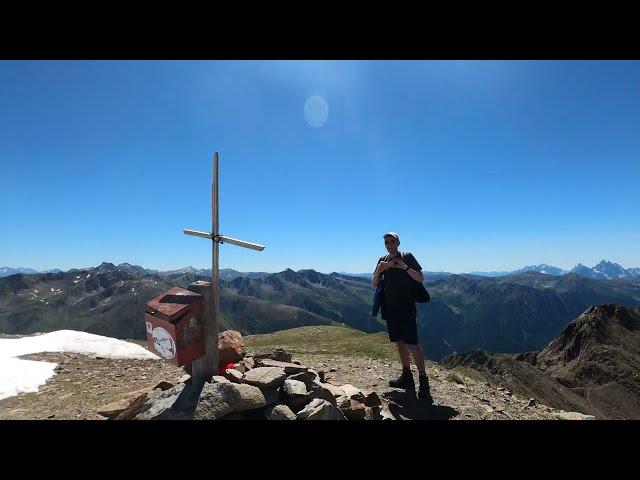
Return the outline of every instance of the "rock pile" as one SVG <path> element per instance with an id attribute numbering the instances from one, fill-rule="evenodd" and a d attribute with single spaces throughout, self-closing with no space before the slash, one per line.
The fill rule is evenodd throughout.
<path id="1" fill-rule="evenodd" d="M 269 354 L 246 356 L 239 332 L 227 331 L 220 334 L 219 349 L 225 353 L 220 365 L 234 365 L 202 385 L 193 385 L 186 375 L 177 385 L 171 385 L 166 382 L 141 394 L 128 405 L 110 406 L 108 417 L 115 419 L 174 419 L 221 420 L 381 420 L 394 418 L 382 409 L 382 401 L 375 391 L 365 392 L 349 384 L 336 385 L 325 380 L 324 371 L 316 371 L 292 360 L 291 354 L 279 349 Z"/>

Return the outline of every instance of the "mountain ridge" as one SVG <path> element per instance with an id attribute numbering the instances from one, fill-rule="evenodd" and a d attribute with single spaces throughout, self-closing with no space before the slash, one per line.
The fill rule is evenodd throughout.
<path id="1" fill-rule="evenodd" d="M 612 303 L 592 305 L 573 320 L 541 350 L 512 355 L 491 353 L 484 350 L 476 350 L 443 358 L 441 364 L 450 369 L 471 369 L 482 374 L 493 383 L 532 397 L 552 407 L 582 411 L 602 419 L 617 419 L 640 418 L 640 307 L 628 308 Z"/>
<path id="2" fill-rule="evenodd" d="M 576 273 L 593 279 L 629 279 L 640 280 L 640 267 L 625 268 L 618 264 L 604 259 L 593 267 L 588 267 L 580 263 L 568 270 L 546 264 L 530 265 L 519 269 L 508 271 L 474 271 L 467 273 L 460 273 L 455 275 L 470 275 L 488 277 L 499 277 L 534 271 L 548 275 L 559 276 L 571 273 Z M 118 265 L 108 262 L 103 262 L 99 267 L 73 268 L 66 272 L 85 270 L 93 268 L 115 269 L 149 275 L 157 275 L 168 276 L 185 273 L 192 273 L 206 277 L 211 277 L 210 269 L 197 268 L 190 266 L 172 270 L 162 271 L 150 269 L 127 263 L 122 263 Z M 261 278 L 278 272 L 241 272 L 230 268 L 220 269 L 220 277 L 225 280 L 231 280 L 240 276 L 255 278 Z M 40 271 L 30 268 L 22 267 L 18 268 L 6 267 L 0 267 L 0 278 L 19 273 L 35 274 L 42 273 L 59 273 L 64 271 L 58 269 Z M 433 271 L 422 270 L 426 280 L 435 280 L 453 275 L 453 273 L 442 271 Z M 336 274 L 371 279 L 371 273 L 351 273 L 340 271 Z M 283 272 L 291 269 L 287 268 Z"/>
<path id="3" fill-rule="evenodd" d="M 433 299 L 427 304 L 417 304 L 419 338 L 428 358 L 436 359 L 478 347 L 497 352 L 520 352 L 538 349 L 562 331 L 567 324 L 590 305 L 611 302 L 633 307 L 640 304 L 640 282 L 626 279 L 612 280 L 597 280 L 574 274 L 555 276 L 530 271 L 510 276 L 493 278 L 454 274 L 425 283 Z M 142 275 L 128 268 L 119 269 L 106 262 L 96 269 L 44 274 L 21 274 L 0 278 L 0 333 L 23 334 L 67 328 L 121 338 L 145 338 L 142 318 L 146 301 L 174 286 L 187 287 L 192 281 L 209 279 L 192 271 L 166 276 L 158 274 Z M 247 334 L 265 333 L 304 325 L 343 325 L 369 333 L 386 331 L 384 319 L 371 316 L 373 289 L 369 279 L 333 273 L 327 275 L 309 269 L 297 271 L 287 270 L 258 278 L 240 277 L 220 281 L 220 325 Z"/>

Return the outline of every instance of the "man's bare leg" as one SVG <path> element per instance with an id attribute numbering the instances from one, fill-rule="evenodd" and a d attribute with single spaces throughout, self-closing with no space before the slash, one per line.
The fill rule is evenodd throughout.
<path id="1" fill-rule="evenodd" d="M 417 368 L 420 375 L 426 374 L 426 370 L 424 353 L 420 344 L 414 345 L 409 345 L 415 363 Z M 405 347 L 406 349 L 406 344 Z"/>
<path id="2" fill-rule="evenodd" d="M 409 350 L 406 344 L 402 341 L 397 341 L 399 342 L 396 342 L 398 350 L 402 365 L 405 368 L 410 368 L 410 357 Z"/>

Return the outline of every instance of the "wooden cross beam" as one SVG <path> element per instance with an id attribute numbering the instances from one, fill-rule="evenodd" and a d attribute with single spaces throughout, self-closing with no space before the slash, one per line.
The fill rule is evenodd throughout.
<path id="1" fill-rule="evenodd" d="M 219 234 L 219 218 L 218 213 L 219 209 L 218 194 L 218 152 L 215 152 L 213 163 L 212 200 L 212 225 L 211 232 L 206 232 L 184 229 L 183 233 L 189 235 L 212 239 L 212 271 L 211 294 L 211 305 L 209 310 L 205 308 L 203 316 L 206 355 L 192 363 L 192 382 L 197 383 L 203 383 L 210 380 L 212 376 L 218 374 L 218 364 L 219 360 L 218 345 L 219 315 L 219 244 L 227 243 L 255 250 L 262 251 L 265 246 L 224 236 Z"/>

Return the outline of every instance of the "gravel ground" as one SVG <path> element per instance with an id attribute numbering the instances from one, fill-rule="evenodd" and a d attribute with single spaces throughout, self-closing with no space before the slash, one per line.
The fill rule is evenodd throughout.
<path id="1" fill-rule="evenodd" d="M 387 381 L 400 373 L 399 363 L 384 359 L 340 357 L 333 355 L 295 353 L 292 358 L 318 371 L 325 370 L 327 380 L 338 385 L 348 383 L 364 390 L 374 390 L 379 394 L 386 409 L 397 419 L 447 419 L 456 420 L 555 419 L 552 409 L 541 405 L 528 406 L 529 399 L 517 398 L 506 391 L 494 388 L 483 382 L 459 375 L 455 378 L 463 383 L 454 382 L 450 372 L 429 361 L 428 368 L 432 392 L 436 404 L 430 407 L 403 391 L 387 387 Z M 104 405 L 126 398 L 133 399 L 140 390 L 152 388 L 161 381 L 175 383 L 184 373 L 183 369 L 162 361 L 146 360 L 120 360 L 93 358 L 83 355 L 60 353 L 29 354 L 21 358 L 54 362 L 58 363 L 57 372 L 38 392 L 23 394 L 0 401 L 0 420 L 49 419 L 81 419 L 104 420 L 97 412 Z M 417 372 L 413 366 L 414 376 L 417 382 Z M 248 349 L 248 354 L 255 353 Z"/>
<path id="2" fill-rule="evenodd" d="M 429 361 L 427 369 L 435 405 L 430 407 L 401 390 L 388 387 L 386 381 L 399 375 L 401 368 L 399 362 L 395 363 L 383 360 L 299 354 L 292 358 L 318 371 L 323 370 L 327 372 L 327 378 L 331 383 L 342 384 L 348 383 L 364 390 L 375 390 L 380 396 L 386 408 L 398 419 L 505 420 L 545 420 L 556 419 L 551 408 L 541 405 L 527 406 L 530 399 L 518 398 L 506 391 L 496 389 L 485 383 L 466 377 L 457 376 L 465 383 L 461 384 L 448 380 L 451 376 L 449 371 Z M 417 384 L 418 376 L 417 369 L 412 365 L 412 371 Z"/>

